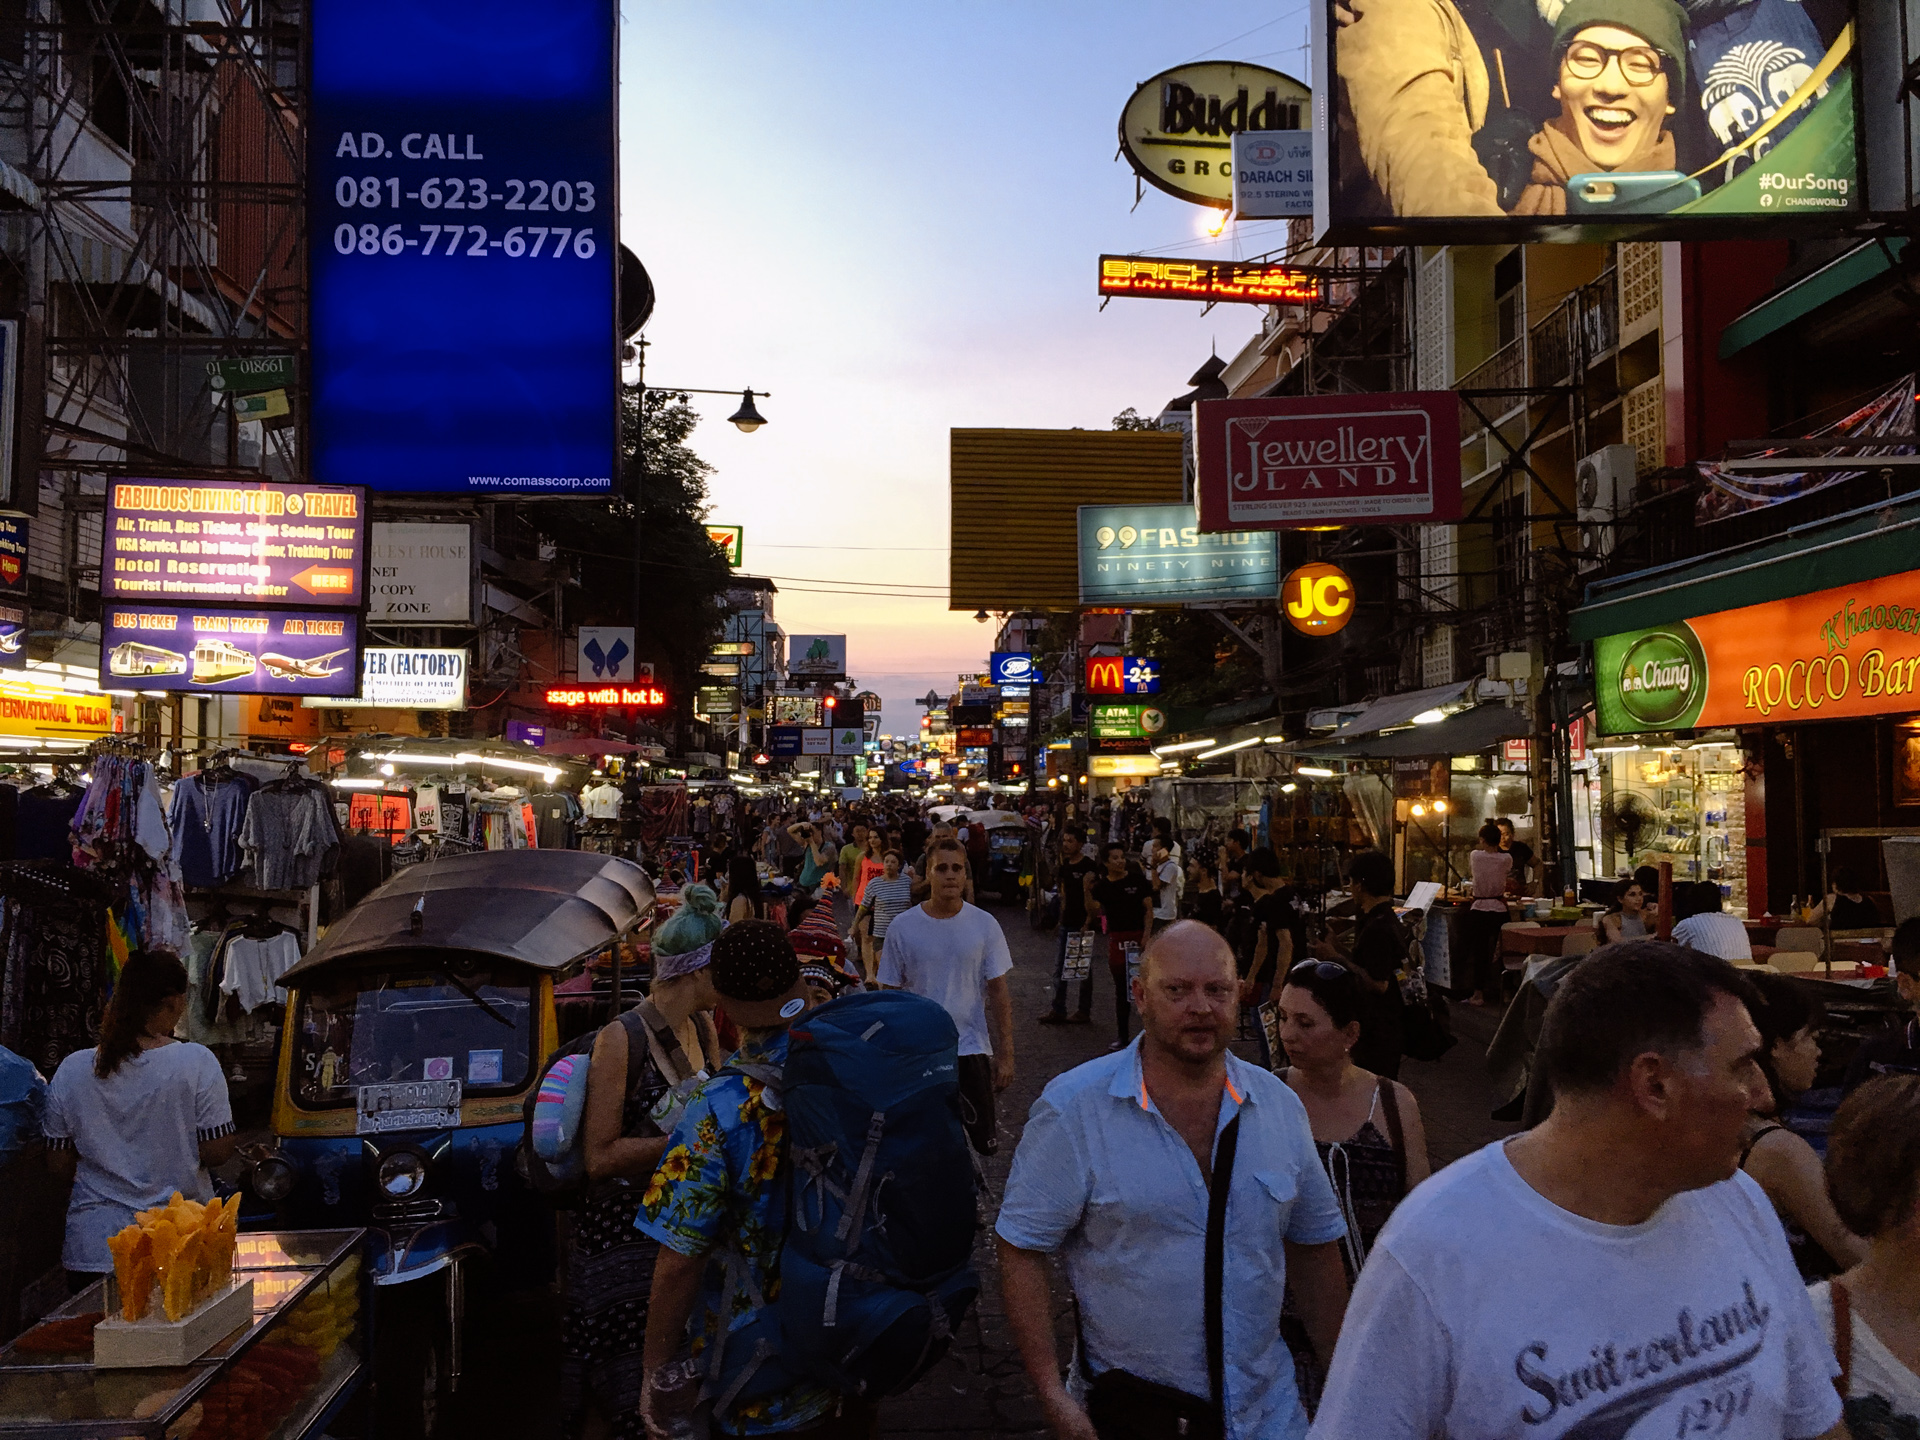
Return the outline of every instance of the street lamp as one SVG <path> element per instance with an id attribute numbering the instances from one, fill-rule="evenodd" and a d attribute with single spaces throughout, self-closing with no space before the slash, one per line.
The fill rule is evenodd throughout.
<path id="1" fill-rule="evenodd" d="M 754 405 L 754 393 L 750 389 L 742 391 L 742 400 L 739 409 L 728 420 L 744 433 L 752 433 L 766 423 Z"/>

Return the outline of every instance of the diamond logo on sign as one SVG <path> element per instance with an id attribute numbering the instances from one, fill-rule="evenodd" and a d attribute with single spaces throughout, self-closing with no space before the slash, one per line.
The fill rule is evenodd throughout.
<path id="1" fill-rule="evenodd" d="M 637 679 L 633 662 L 634 630 L 630 627 L 580 627 L 576 678 L 582 682 L 631 682 Z"/>

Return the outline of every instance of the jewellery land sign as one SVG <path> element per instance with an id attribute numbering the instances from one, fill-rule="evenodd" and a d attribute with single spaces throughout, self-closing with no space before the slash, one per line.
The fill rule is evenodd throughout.
<path id="1" fill-rule="evenodd" d="M 468 652 L 463 649 L 420 649 L 369 647 L 363 652 L 359 693 L 345 700 L 303 699 L 305 708 L 388 708 L 459 711 L 468 708 Z"/>
<path id="2" fill-rule="evenodd" d="M 154 602 L 271 603 L 356 609 L 361 605 L 367 553 L 366 491 L 358 487 L 218 481 L 117 480 L 108 485 L 104 520 L 101 584 L 103 598 Z"/>
<path id="3" fill-rule="evenodd" d="M 1653 4 L 1551 11 L 1562 21 L 1552 26 L 1529 9 L 1519 17 L 1524 31 L 1495 53 L 1458 26 L 1465 50 L 1413 35 L 1385 13 L 1358 17 L 1332 0 L 1311 4 L 1315 64 L 1315 235 L 1317 243 L 1355 244 L 1390 235 L 1397 242 L 1695 240 L 1775 233 L 1840 232 L 1866 210 L 1856 123 L 1856 24 L 1851 5 L 1752 4 L 1712 11 Z M 1451 94 L 1402 83 L 1400 76 L 1438 71 L 1455 76 Z"/>
<path id="4" fill-rule="evenodd" d="M 1078 507 L 1079 592 L 1082 603 L 1141 605 L 1273 599 L 1278 585 L 1278 536 L 1266 531 L 1207 533 L 1197 527 L 1195 509 L 1185 505 L 1107 505 Z"/>
<path id="5" fill-rule="evenodd" d="M 307 137 L 313 471 L 321 480 L 356 482 L 376 491 L 486 493 L 604 493 L 612 488 L 619 440 L 615 134 L 617 6 L 610 0 L 546 0 L 531 27 L 524 7 L 504 0 L 468 0 L 458 8 L 383 0 L 329 0 L 312 13 Z"/>
<path id="6" fill-rule="evenodd" d="M 336 697 L 353 696 L 358 681 L 359 621 L 357 614 L 267 609 L 169 608 L 108 604 L 103 611 L 100 678 L 103 688 Z"/>
<path id="7" fill-rule="evenodd" d="M 1598 730 L 1605 734 L 1861 717 L 1910 712 L 1920 707 L 1920 571 L 1682 620 L 1594 641 Z"/>
<path id="8" fill-rule="evenodd" d="M 1157 659 L 1129 656 L 1089 656 L 1086 662 L 1086 691 L 1093 695 L 1148 695 L 1158 693 L 1160 671 Z"/>
<path id="9" fill-rule="evenodd" d="M 1199 529 L 1204 532 L 1320 526 L 1450 522 L 1460 514 L 1459 399 L 1453 392 L 1402 392 L 1398 393 L 1203 400 L 1194 405 Z"/>
<path id="10" fill-rule="evenodd" d="M 1267 67 L 1240 62 L 1208 61 L 1174 67 L 1141 83 L 1124 106 L 1119 126 L 1120 149 L 1140 179 L 1182 200 L 1225 210 L 1233 199 L 1232 136 L 1241 131 L 1301 131 L 1311 103 L 1311 91 L 1297 79 Z"/>
<path id="11" fill-rule="evenodd" d="M 1316 271 L 1277 263 L 1218 261 L 1115 255 L 1101 255 L 1098 294 L 1105 296 L 1266 304 L 1318 302 L 1322 293 L 1321 281 Z"/>
<path id="12" fill-rule="evenodd" d="M 375 522 L 371 527 L 367 583 L 369 619 L 403 623 L 468 623 L 471 619 L 473 555 L 471 527 L 465 524 Z"/>

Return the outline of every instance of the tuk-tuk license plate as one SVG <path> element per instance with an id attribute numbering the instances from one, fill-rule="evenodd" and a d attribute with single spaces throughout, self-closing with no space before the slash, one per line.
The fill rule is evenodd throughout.
<path id="1" fill-rule="evenodd" d="M 365 1085 L 358 1088 L 356 1108 L 356 1134 L 369 1134 L 413 1130 L 457 1128 L 461 1122 L 462 1081 L 456 1079 L 424 1080 Z"/>

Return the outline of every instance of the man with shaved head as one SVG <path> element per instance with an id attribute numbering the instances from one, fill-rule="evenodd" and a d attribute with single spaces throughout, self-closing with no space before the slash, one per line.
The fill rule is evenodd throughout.
<path id="1" fill-rule="evenodd" d="M 1255 1440 L 1299 1440 L 1308 1432 L 1290 1356 L 1278 1330 L 1282 1293 L 1289 1286 L 1319 1355 L 1331 1356 L 1345 1306 L 1346 1286 L 1337 1243 L 1346 1231 L 1336 1199 L 1317 1157 L 1304 1107 L 1284 1082 L 1228 1052 L 1238 1021 L 1238 979 L 1231 949 L 1211 927 L 1185 920 L 1154 933 L 1131 991 L 1144 1028 L 1132 1044 L 1053 1079 L 1033 1107 L 1014 1159 L 996 1229 L 1008 1318 L 1053 1435 L 1068 1440 L 1146 1433 Z M 1074 1362 L 1064 1380 L 1055 1346 L 1046 1256 L 1058 1252 L 1078 1302 L 1082 1334 Z"/>

